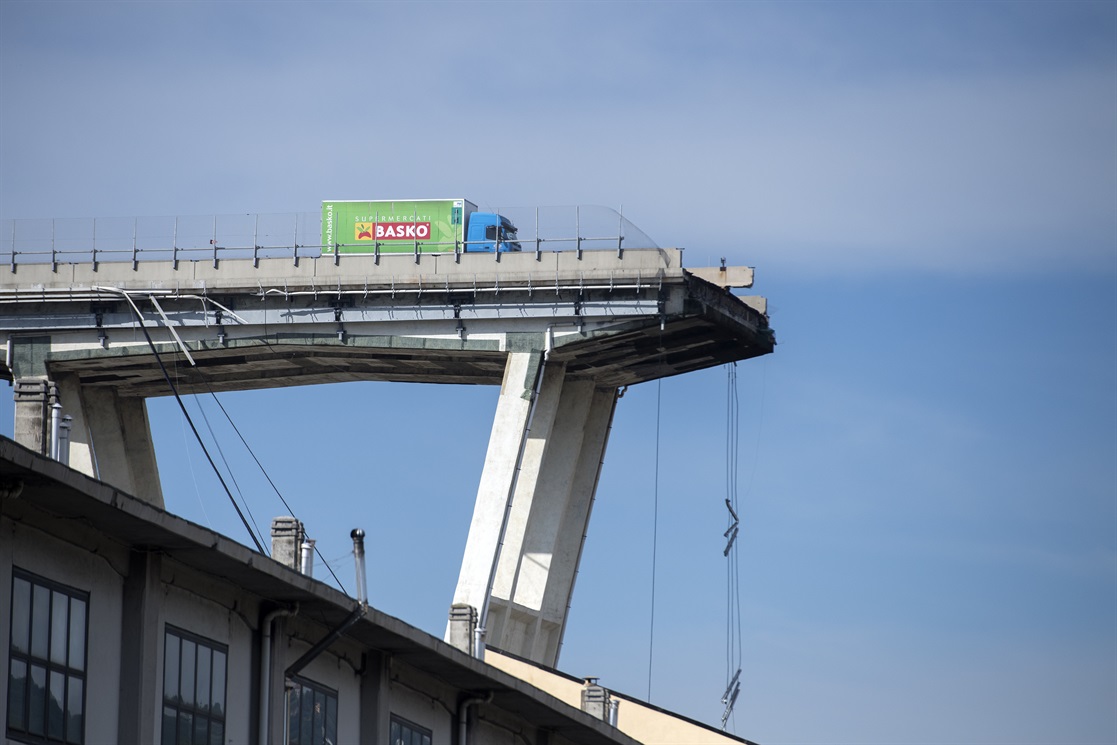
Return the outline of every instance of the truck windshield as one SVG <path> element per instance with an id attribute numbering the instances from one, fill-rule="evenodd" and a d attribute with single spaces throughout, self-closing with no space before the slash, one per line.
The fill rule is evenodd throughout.
<path id="1" fill-rule="evenodd" d="M 503 241 L 507 243 L 512 250 L 519 251 L 521 248 L 518 238 L 517 228 L 510 222 L 505 219 L 502 220 L 501 231 Z"/>

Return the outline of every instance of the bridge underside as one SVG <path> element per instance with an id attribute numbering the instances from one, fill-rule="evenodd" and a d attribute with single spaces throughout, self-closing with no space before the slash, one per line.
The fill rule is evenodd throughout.
<path id="1" fill-rule="evenodd" d="M 560 254 L 543 262 L 531 255 L 492 258 L 466 255 L 454 263 L 424 256 L 425 264 L 310 261 L 300 266 L 222 267 L 193 266 L 168 289 L 167 268 L 105 266 L 98 272 L 69 266 L 60 277 L 44 267 L 20 267 L 21 274 L 0 281 L 0 331 L 7 336 L 8 354 L 1 372 L 16 381 L 16 438 L 23 444 L 49 453 L 51 404 L 73 417 L 70 465 L 162 506 L 162 498 L 143 400 L 171 394 L 161 364 L 170 367 L 179 393 L 204 393 L 365 380 L 502 386 L 454 604 L 472 607 L 488 630 L 488 644 L 545 664 L 556 662 L 618 388 L 767 354 L 775 347 L 761 300 L 735 297 L 711 270 L 683 271 L 678 251 L 661 250 L 618 255 Z"/>
<path id="2" fill-rule="evenodd" d="M 186 361 L 178 348 L 166 340 L 155 345 L 165 356 L 165 364 L 175 364 L 176 384 L 180 393 L 203 393 L 369 380 L 398 382 L 501 385 L 508 351 L 499 340 L 411 339 L 392 336 L 353 336 L 339 342 L 337 335 L 279 333 L 247 339 L 194 341 L 190 346 L 193 365 Z M 766 353 L 771 347 L 758 342 L 746 349 L 740 337 L 701 318 L 680 318 L 664 323 L 662 330 L 658 320 L 631 321 L 569 339 L 557 336 L 551 357 L 566 364 L 567 377 L 592 380 L 602 385 L 621 387 L 697 370 Z M 75 375 L 82 386 L 112 388 L 121 397 L 149 398 L 172 394 L 161 370 L 148 347 L 129 346 L 116 354 L 88 350 L 52 352 L 48 366 L 51 375 Z M 544 344 L 540 331 L 523 342 L 530 344 Z"/>

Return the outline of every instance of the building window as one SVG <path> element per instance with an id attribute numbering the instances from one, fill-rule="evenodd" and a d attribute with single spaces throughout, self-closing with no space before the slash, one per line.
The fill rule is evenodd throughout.
<path id="1" fill-rule="evenodd" d="M 86 649 L 89 594 L 16 569 L 13 573 L 11 595 L 11 630 L 8 678 L 7 725 L 8 736 L 31 742 L 83 743 L 84 739 L 84 696 L 86 677 Z"/>
<path id="2" fill-rule="evenodd" d="M 431 745 L 431 731 L 400 718 L 392 714 L 390 725 L 390 745 Z"/>
<path id="3" fill-rule="evenodd" d="M 223 745 L 225 732 L 227 647 L 209 640 L 172 627 L 167 626 L 165 632 L 162 738 L 162 745 Z"/>
<path id="4" fill-rule="evenodd" d="M 335 745 L 337 741 L 337 715 L 338 703 L 337 692 L 300 677 L 294 677 L 288 691 L 288 745 Z"/>

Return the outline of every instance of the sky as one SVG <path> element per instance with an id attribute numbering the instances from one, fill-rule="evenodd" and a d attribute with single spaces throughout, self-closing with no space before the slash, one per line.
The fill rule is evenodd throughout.
<path id="1" fill-rule="evenodd" d="M 739 468 L 742 691 L 727 729 L 764 745 L 802 743 L 1117 744 L 1117 4 L 1110 2 L 615 2 L 519 3 L 0 2 L 0 219 L 315 212 L 321 200 L 463 196 L 486 208 L 588 204 L 614 206 L 662 246 L 685 247 L 685 265 L 753 265 L 779 342 L 774 354 L 737 365 L 738 452 L 727 459 L 728 369 L 717 368 L 629 388 L 617 409 L 558 667 L 717 727 L 726 680 L 727 560 L 723 557 L 727 460 Z M 497 388 L 357 383 L 220 395 L 220 402 L 351 593 L 350 528 L 367 530 L 371 603 L 440 637 L 453 593 L 494 410 Z M 251 544 L 169 397 L 148 401 L 168 510 Z M 199 427 L 216 440 L 259 526 L 285 512 L 215 401 L 187 399 Z M 0 393 L 0 434 L 12 434 L 11 397 Z"/>

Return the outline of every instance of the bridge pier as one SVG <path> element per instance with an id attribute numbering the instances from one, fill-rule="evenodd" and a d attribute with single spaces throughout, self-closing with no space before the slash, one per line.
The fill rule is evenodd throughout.
<path id="1" fill-rule="evenodd" d="M 164 504 L 144 398 L 120 397 L 112 387 L 82 386 L 76 374 L 60 374 L 53 380 L 38 377 L 17 379 L 15 383 L 15 416 L 14 439 L 20 444 L 44 455 L 51 454 L 50 411 L 53 404 L 61 403 L 63 413 L 72 417 L 69 450 L 69 466 L 81 472 L 110 484 L 126 492 L 164 509 Z"/>
<path id="2" fill-rule="evenodd" d="M 481 611 L 488 644 L 551 667 L 556 664 L 571 596 L 615 404 L 617 388 L 569 376 L 564 362 L 546 360 L 543 351 L 511 352 L 508 359 L 454 603 L 471 605 Z"/>

